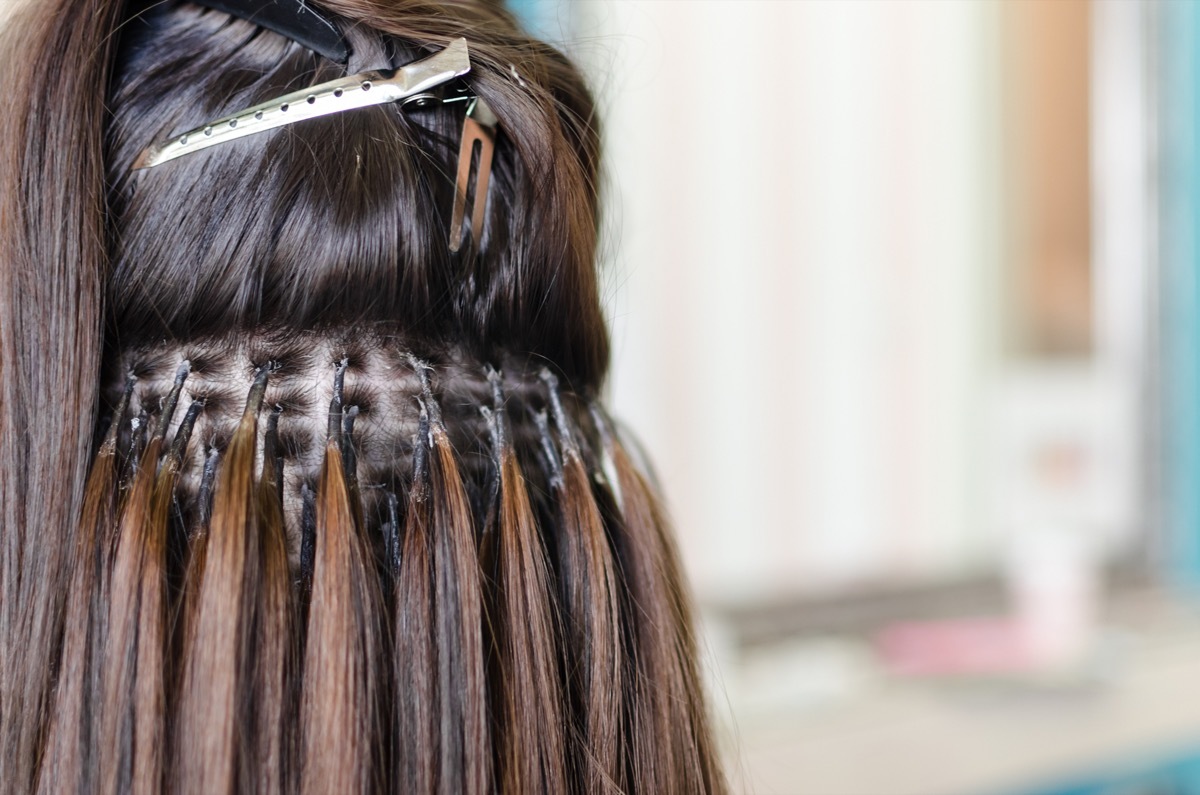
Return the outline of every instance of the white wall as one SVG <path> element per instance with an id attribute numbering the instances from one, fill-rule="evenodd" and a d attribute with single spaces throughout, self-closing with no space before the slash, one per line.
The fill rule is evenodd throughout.
<path id="1" fill-rule="evenodd" d="M 568 46 L 591 66 L 604 104 L 613 215 L 606 289 L 616 340 L 615 408 L 643 438 L 660 471 L 695 582 L 706 596 L 739 597 L 817 589 L 870 580 L 938 576 L 983 566 L 996 545 L 971 511 L 979 502 L 980 387 L 991 325 L 987 297 L 996 248 L 995 27 L 990 3 L 660 2 L 587 2 Z"/>

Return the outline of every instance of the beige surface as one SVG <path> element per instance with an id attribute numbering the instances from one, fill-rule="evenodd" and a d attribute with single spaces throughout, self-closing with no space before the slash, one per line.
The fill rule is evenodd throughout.
<path id="1" fill-rule="evenodd" d="M 879 678 L 838 703 L 794 715 L 764 712 L 741 719 L 741 770 L 732 774 L 742 792 L 826 795 L 966 795 L 1019 792 L 1022 788 L 1041 786 L 1200 747 L 1200 701 L 1194 696 L 1200 664 L 1200 624 L 1162 626 L 1137 634 L 1119 633 L 1109 638 L 1097 679 L 1061 687 L 897 682 Z"/>

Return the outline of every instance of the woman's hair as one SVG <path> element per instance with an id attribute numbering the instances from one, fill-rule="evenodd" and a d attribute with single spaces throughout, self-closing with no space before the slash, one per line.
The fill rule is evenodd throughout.
<path id="1" fill-rule="evenodd" d="M 667 526 L 653 489 L 599 399 L 609 358 L 596 274 L 598 136 L 592 101 L 577 71 L 558 51 L 525 35 L 499 3 L 482 0 L 313 0 L 341 27 L 353 54 L 346 68 L 242 19 L 178 1 L 35 0 L 18 8 L 1 35 L 9 99 L 0 126 L 0 782 L 13 791 L 599 792 L 721 792 L 724 788 L 705 716 L 687 599 Z M 457 253 L 448 244 L 462 106 L 365 108 L 231 141 L 148 170 L 131 170 L 142 150 L 166 137 L 303 87 L 421 59 L 463 35 L 470 44 L 469 84 L 500 119 L 485 223 Z"/>

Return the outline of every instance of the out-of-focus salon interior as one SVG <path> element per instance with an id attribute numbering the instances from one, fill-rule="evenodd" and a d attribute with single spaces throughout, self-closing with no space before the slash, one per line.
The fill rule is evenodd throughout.
<path id="1" fill-rule="evenodd" d="M 529 28 L 558 43 L 588 70 L 602 109 L 606 148 L 603 286 L 617 352 L 610 399 L 658 467 L 702 618 L 704 665 L 735 791 L 800 795 L 1191 795 L 1200 792 L 1200 31 L 1200 3 L 1121 0 L 509 0 Z"/>

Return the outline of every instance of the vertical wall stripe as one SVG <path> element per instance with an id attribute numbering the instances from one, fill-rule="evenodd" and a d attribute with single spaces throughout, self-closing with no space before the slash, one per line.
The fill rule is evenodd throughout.
<path id="1" fill-rule="evenodd" d="M 1166 475 L 1164 517 L 1166 526 L 1165 565 L 1170 576 L 1185 589 L 1200 590 L 1200 358 L 1200 294 L 1198 288 L 1197 226 L 1200 222 L 1200 143 L 1197 93 L 1200 89 L 1200 7 L 1192 3 L 1163 3 L 1160 7 L 1161 65 L 1161 188 L 1162 328 Z"/>

